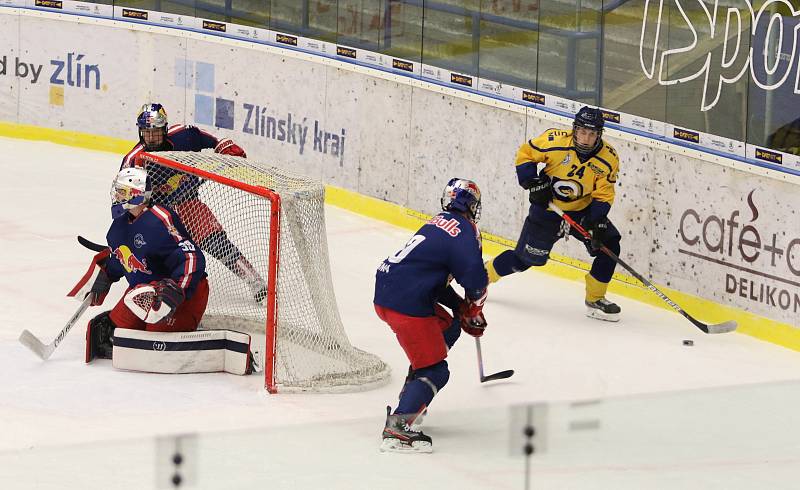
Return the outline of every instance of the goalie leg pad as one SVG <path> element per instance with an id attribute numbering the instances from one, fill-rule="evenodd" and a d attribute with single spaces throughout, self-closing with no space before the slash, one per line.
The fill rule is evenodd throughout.
<path id="1" fill-rule="evenodd" d="M 228 330 L 205 330 L 190 332 L 156 332 L 117 328 L 114 335 L 114 343 L 112 363 L 115 368 L 134 371 L 172 374 L 181 373 L 226 372 L 239 375 L 249 374 L 251 370 L 252 356 L 250 352 L 250 335 Z"/>
<path id="2" fill-rule="evenodd" d="M 112 336 L 115 330 L 116 326 L 110 317 L 110 312 L 106 311 L 96 316 L 89 321 L 87 326 L 86 339 L 85 362 L 89 363 L 95 358 L 111 359 L 112 355 Z"/>

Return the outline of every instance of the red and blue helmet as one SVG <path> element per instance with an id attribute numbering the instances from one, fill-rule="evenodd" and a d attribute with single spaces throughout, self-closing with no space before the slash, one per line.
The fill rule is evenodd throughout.
<path id="1" fill-rule="evenodd" d="M 143 105 L 137 117 L 137 127 L 140 129 L 167 128 L 168 123 L 167 114 L 163 106 L 158 103 L 148 103 Z"/>
<path id="2" fill-rule="evenodd" d="M 441 198 L 441 206 L 444 211 L 456 211 L 465 213 L 476 223 L 479 221 L 481 212 L 481 195 L 480 190 L 475 182 L 465 179 L 457 178 L 453 178 L 448 181 Z"/>

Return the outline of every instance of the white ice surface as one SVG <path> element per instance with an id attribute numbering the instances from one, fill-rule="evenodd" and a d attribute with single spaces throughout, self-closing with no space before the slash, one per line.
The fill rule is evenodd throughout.
<path id="1" fill-rule="evenodd" d="M 115 371 L 108 361 L 83 364 L 85 322 L 103 309 L 91 308 L 49 360 L 43 363 L 16 340 L 25 327 L 49 343 L 79 304 L 64 296 L 85 270 L 91 255 L 74 240 L 77 234 L 101 242 L 110 222 L 108 187 L 118 167 L 119 155 L 35 142 L 0 138 L 0 443 L 0 488 L 150 488 L 157 471 L 151 437 L 199 432 L 205 441 L 221 441 L 217 460 L 248 465 L 232 470 L 206 462 L 196 473 L 198 488 L 233 488 L 233 483 L 264 482 L 264 488 L 523 488 L 523 459 L 508 456 L 508 405 L 532 402 L 580 400 L 799 379 L 800 354 L 739 334 L 706 336 L 677 314 L 618 297 L 623 319 L 617 325 L 585 318 L 582 302 L 584 285 L 532 271 L 510 277 L 491 287 L 485 313 L 490 324 L 482 344 L 487 373 L 512 368 L 517 372 L 511 380 L 489 386 L 478 384 L 474 341 L 464 334 L 449 356 L 451 381 L 435 400 L 425 430 L 434 439 L 435 454 L 428 456 L 380 455 L 377 450 L 386 404 L 394 404 L 408 363 L 390 331 L 374 314 L 372 299 L 374 271 L 381 259 L 401 247 L 412 233 L 333 207 L 326 208 L 332 272 L 341 314 L 353 345 L 380 355 L 394 370 L 391 384 L 375 391 L 342 395 L 266 395 L 261 376 L 241 377 L 224 374 L 160 375 Z M 653 478 L 670 475 L 660 488 L 676 488 L 687 475 L 730 484 L 731 467 L 663 465 L 570 466 L 570 459 L 553 461 L 533 458 L 534 488 L 654 488 Z M 756 478 L 772 479 L 772 489 L 797 476 L 796 459 L 770 467 Z M 85 480 L 80 466 L 107 476 Z M 116 287 L 106 300 L 106 309 L 118 298 L 122 288 Z M 73 471 L 53 469 L 67 461 Z M 682 346 L 682 339 L 694 339 L 694 347 Z M 122 463 L 112 459 L 129 451 Z"/>

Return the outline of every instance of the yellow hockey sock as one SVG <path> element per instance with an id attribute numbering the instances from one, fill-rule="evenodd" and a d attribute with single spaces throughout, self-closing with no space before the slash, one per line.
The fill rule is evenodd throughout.
<path id="1" fill-rule="evenodd" d="M 589 273 L 585 274 L 586 290 L 586 302 L 594 302 L 604 297 L 606 293 L 609 283 L 604 283 L 597 280 Z"/>

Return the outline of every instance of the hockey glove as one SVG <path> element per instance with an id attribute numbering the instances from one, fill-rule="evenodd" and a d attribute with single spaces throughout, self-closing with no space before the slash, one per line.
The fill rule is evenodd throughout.
<path id="1" fill-rule="evenodd" d="M 526 182 L 524 186 L 529 192 L 529 202 L 532 204 L 537 204 L 545 206 L 553 199 L 553 195 L 550 177 L 543 173 L 538 176 Z"/>
<path id="2" fill-rule="evenodd" d="M 155 284 L 155 297 L 151 309 L 149 317 L 155 321 L 145 320 L 149 323 L 155 323 L 171 317 L 180 304 L 182 304 L 185 298 L 184 292 L 174 280 L 170 279 L 163 279 Z"/>
<path id="3" fill-rule="evenodd" d="M 105 298 L 110 290 L 112 283 L 104 267 L 101 267 L 97 276 L 88 294 L 92 296 L 91 306 L 98 306 L 103 304 Z"/>
<path id="4" fill-rule="evenodd" d="M 596 256 L 600 249 L 604 244 L 608 231 L 608 219 L 604 217 L 597 222 L 593 222 L 588 219 L 588 217 L 584 217 L 581 221 L 581 225 L 588 231 L 591 236 L 591 239 L 584 242 L 589 253 L 592 257 Z"/>
<path id="5" fill-rule="evenodd" d="M 170 318 L 178 307 L 184 300 L 184 292 L 173 279 L 164 279 L 159 281 L 154 281 L 148 284 L 140 284 L 128 291 L 124 297 L 124 303 L 133 314 L 148 324 L 153 324 Z"/>
<path id="6" fill-rule="evenodd" d="M 246 158 L 246 154 L 244 150 L 230 139 L 226 138 L 219 141 L 214 149 L 215 153 L 240 157 Z"/>
<path id="7" fill-rule="evenodd" d="M 474 337 L 481 337 L 484 333 L 487 323 L 482 311 L 483 305 L 468 300 L 461 303 L 457 313 L 463 331 Z"/>

